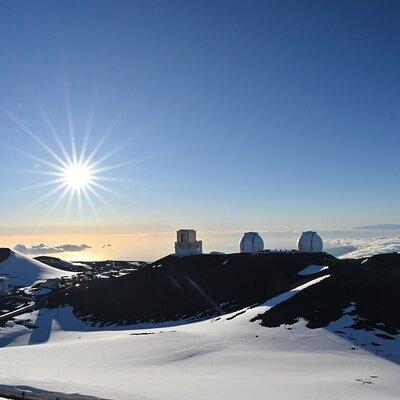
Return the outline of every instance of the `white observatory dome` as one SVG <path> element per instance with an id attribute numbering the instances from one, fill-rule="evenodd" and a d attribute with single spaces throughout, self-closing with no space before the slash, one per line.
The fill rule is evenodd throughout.
<path id="1" fill-rule="evenodd" d="M 321 252 L 323 248 L 323 243 L 321 237 L 315 232 L 311 231 L 307 231 L 302 233 L 297 242 L 297 246 L 299 251 L 304 252 Z"/>
<path id="2" fill-rule="evenodd" d="M 240 242 L 240 252 L 249 253 L 255 253 L 263 250 L 264 248 L 264 244 L 263 240 L 258 233 L 254 232 L 246 232 L 242 238 Z"/>

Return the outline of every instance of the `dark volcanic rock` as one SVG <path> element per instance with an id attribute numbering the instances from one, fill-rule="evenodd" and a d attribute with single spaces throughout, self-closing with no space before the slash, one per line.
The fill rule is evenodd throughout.
<path id="1" fill-rule="evenodd" d="M 318 284 L 312 286 L 286 301 L 274 307 L 266 313 L 255 318 L 261 320 L 263 325 L 270 327 L 274 327 L 284 324 L 292 324 L 303 318 L 308 321 L 307 326 L 311 328 L 325 327 L 331 322 L 340 318 L 343 314 L 343 310 L 353 304 L 353 310 L 350 314 L 355 316 L 354 329 L 372 330 L 374 327 L 392 334 L 400 333 L 400 314 L 395 310 L 400 301 L 400 279 L 386 274 L 377 273 L 367 268 L 342 262 L 330 271 L 331 276 Z"/>
<path id="2" fill-rule="evenodd" d="M 4 261 L 5 260 L 10 256 L 11 252 L 12 251 L 8 248 L 0 248 L 0 262 Z"/>
<path id="3" fill-rule="evenodd" d="M 34 257 L 34 259 L 52 267 L 55 268 L 66 271 L 78 272 L 82 272 L 88 270 L 84 266 L 76 265 L 72 263 L 62 260 L 59 258 L 54 257 L 50 256 L 36 256 L 38 257 Z"/>
<path id="4" fill-rule="evenodd" d="M 373 268 L 377 268 L 389 271 L 396 272 L 400 273 L 400 254 L 395 252 L 393 253 L 378 254 L 370 257 L 363 262 L 363 267 Z"/>
<path id="5" fill-rule="evenodd" d="M 98 279 L 75 286 L 64 292 L 56 292 L 48 297 L 46 307 L 72 306 L 75 314 L 93 324 L 130 324 L 142 322 L 160 322 L 187 318 L 213 316 L 232 311 L 263 302 L 267 299 L 308 281 L 324 273 L 307 276 L 299 276 L 298 272 L 311 264 L 328 265 L 334 268 L 340 262 L 334 257 L 324 253 L 272 253 L 255 255 L 245 254 L 215 255 L 205 255 L 182 257 L 168 256 L 122 277 L 105 279 Z"/>
<path id="6" fill-rule="evenodd" d="M 183 319 L 205 318 L 236 311 L 240 314 L 243 308 L 259 304 L 277 295 L 288 291 L 317 277 L 329 274 L 329 277 L 311 286 L 254 319 L 269 327 L 295 323 L 301 318 L 305 319 L 309 328 L 325 327 L 345 314 L 351 315 L 351 328 L 369 331 L 378 329 L 390 335 L 398 334 L 400 327 L 400 314 L 396 312 L 396 307 L 400 302 L 400 278 L 393 272 L 372 267 L 364 260 L 339 260 L 325 253 L 267 252 L 255 255 L 245 254 L 218 254 L 182 257 L 169 256 L 123 276 L 90 280 L 63 290 L 56 291 L 47 296 L 45 307 L 71 306 L 75 315 L 92 324 L 106 325 L 110 324 L 127 325 L 139 323 L 175 321 Z M 298 275 L 299 271 L 311 265 L 330 266 L 326 270 L 310 275 Z M 371 263 L 378 261 L 387 265 L 395 265 L 398 255 L 373 256 Z"/>

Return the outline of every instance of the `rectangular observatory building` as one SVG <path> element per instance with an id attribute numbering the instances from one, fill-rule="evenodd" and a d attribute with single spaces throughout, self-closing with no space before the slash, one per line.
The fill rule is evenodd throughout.
<path id="1" fill-rule="evenodd" d="M 196 231 L 192 229 L 181 229 L 177 231 L 177 240 L 175 243 L 175 254 L 179 256 L 202 254 L 202 241 L 196 241 Z"/>

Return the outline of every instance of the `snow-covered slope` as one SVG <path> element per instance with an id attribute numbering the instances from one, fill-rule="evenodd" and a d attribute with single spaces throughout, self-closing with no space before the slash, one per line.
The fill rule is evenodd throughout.
<path id="1" fill-rule="evenodd" d="M 31 286 L 39 282 L 54 278 L 59 278 L 62 276 L 70 275 L 70 272 L 62 271 L 30 258 L 14 250 L 9 250 L 9 256 L 0 262 L 0 276 L 6 276 L 9 278 L 8 283 L 14 287 L 24 287 Z"/>
<path id="2" fill-rule="evenodd" d="M 0 352 L 0 385 L 18 385 L 67 393 L 79 393 L 117 400 L 180 399 L 233 399 L 271 400 L 332 399 L 397 399 L 400 391 L 400 368 L 395 354 L 392 358 L 380 357 L 366 350 L 355 341 L 349 341 L 329 329 L 308 329 L 302 320 L 291 326 L 285 325 L 275 328 L 264 328 L 258 321 L 249 322 L 269 310 L 330 279 L 330 275 L 324 275 L 268 300 L 262 305 L 197 323 L 160 328 L 113 330 L 104 326 L 101 330 L 87 325 L 73 315 L 70 307 L 39 311 L 18 317 L 18 324 L 12 323 L 1 332 L 2 338 L 8 338 L 8 344 L 2 340 Z M 20 324 L 25 319 L 36 325 L 37 329 L 28 329 Z M 336 325 L 349 330 L 345 322 L 337 321 Z"/>

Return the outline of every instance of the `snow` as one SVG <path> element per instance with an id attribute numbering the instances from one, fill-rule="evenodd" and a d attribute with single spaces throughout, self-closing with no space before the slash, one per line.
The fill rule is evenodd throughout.
<path id="1" fill-rule="evenodd" d="M 298 271 L 298 275 L 304 276 L 309 275 L 315 274 L 323 271 L 328 269 L 329 267 L 327 266 L 311 265 L 307 267 L 299 272 Z"/>
<path id="2" fill-rule="evenodd" d="M 10 256 L 0 263 L 0 276 L 4 275 L 9 278 L 8 283 L 13 286 L 24 287 L 32 286 L 42 281 L 53 278 L 59 278 L 63 276 L 69 276 L 74 274 L 72 273 L 56 269 L 38 261 L 30 258 L 16 251 L 12 250 Z"/>
<path id="3" fill-rule="evenodd" d="M 162 399 L 170 400 L 231 399 L 273 400 L 334 399 L 397 399 L 400 388 L 400 374 L 399 361 L 378 355 L 360 347 L 353 351 L 354 342 L 333 332 L 338 327 L 349 330 L 346 319 L 352 316 L 347 314 L 328 329 L 307 329 L 303 320 L 289 327 L 267 328 L 249 320 L 329 277 L 325 275 L 267 301 L 263 305 L 209 320 L 190 324 L 149 329 L 118 329 L 113 327 L 98 329 L 89 327 L 75 317 L 69 307 L 38 311 L 18 317 L 19 321 L 31 319 L 40 328 L 30 330 L 19 324 L 12 323 L 0 329 L 1 345 L 6 347 L 0 348 L 0 385 L 25 385 L 44 390 L 91 395 L 109 399 L 127 400 Z M 399 338 L 395 340 L 399 349 Z"/>

